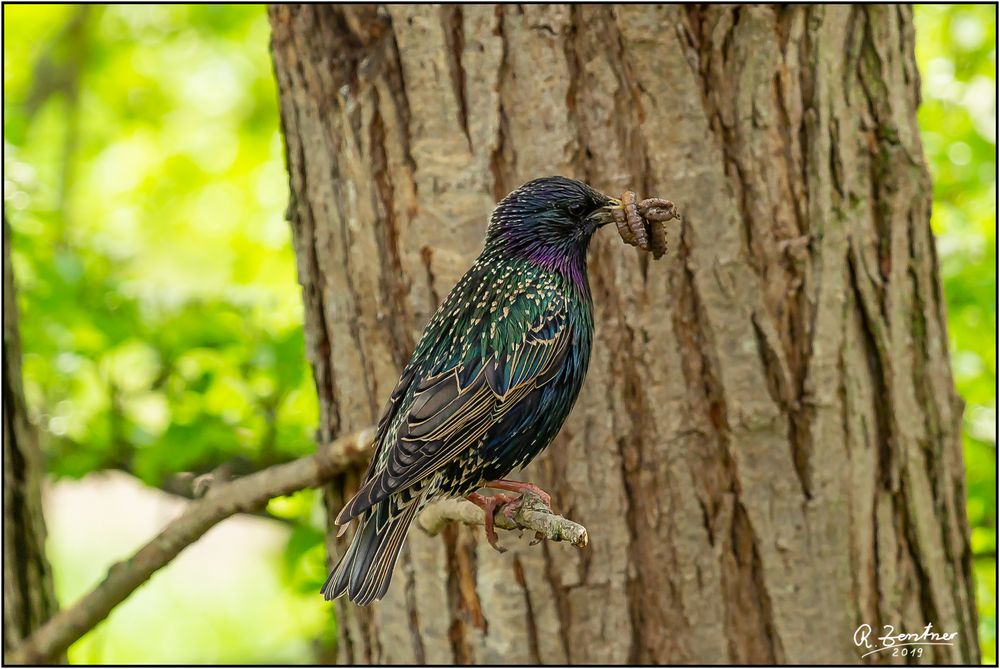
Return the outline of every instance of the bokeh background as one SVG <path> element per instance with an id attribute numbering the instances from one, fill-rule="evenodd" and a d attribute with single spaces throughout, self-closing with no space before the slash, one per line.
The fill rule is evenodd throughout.
<path id="1" fill-rule="evenodd" d="M 259 6 L 4 6 L 4 206 L 13 228 L 13 263 L 20 291 L 25 387 L 32 416 L 41 431 L 50 474 L 45 503 L 57 596 L 65 606 L 96 585 L 111 564 L 147 541 L 184 504 L 178 472 L 205 472 L 223 461 L 244 472 L 311 452 L 318 409 L 302 340 L 302 311 L 288 226 L 284 220 L 287 190 L 265 7 Z M 934 182 L 933 229 L 937 237 L 955 378 L 965 403 L 964 444 L 983 660 L 996 663 L 996 36 L 994 6 L 916 6 L 917 57 L 922 77 L 921 130 Z M 322 511 L 316 492 L 273 501 L 262 515 L 233 518 L 215 528 L 70 649 L 69 660 L 78 663 L 197 662 L 293 663 L 323 661 L 330 654 L 336 623 L 317 593 L 325 576 Z"/>

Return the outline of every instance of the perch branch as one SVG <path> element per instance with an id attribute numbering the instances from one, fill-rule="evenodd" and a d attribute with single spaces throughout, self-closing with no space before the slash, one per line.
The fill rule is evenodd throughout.
<path id="1" fill-rule="evenodd" d="M 114 564 L 103 581 L 74 605 L 56 614 L 15 649 L 5 655 L 6 662 L 12 664 L 39 664 L 51 661 L 106 617 L 110 612 L 156 572 L 215 525 L 235 513 L 252 511 L 261 507 L 272 498 L 290 494 L 303 489 L 317 487 L 355 464 L 365 462 L 374 433 L 370 428 L 337 439 L 316 454 L 271 467 L 232 481 L 210 487 L 204 496 L 190 503 L 183 512 L 128 560 Z"/>
<path id="2" fill-rule="evenodd" d="M 510 519 L 502 512 L 506 504 L 494 508 L 494 526 L 500 528 L 510 530 L 533 530 L 537 540 L 565 541 L 583 549 L 588 543 L 588 534 L 586 528 L 579 524 L 553 513 L 536 494 L 530 491 L 524 491 L 521 504 Z M 449 522 L 461 522 L 468 525 L 485 525 L 485 516 L 481 509 L 469 501 L 460 499 L 447 499 L 429 505 L 421 514 L 418 521 L 423 530 L 432 536 L 438 534 Z"/>

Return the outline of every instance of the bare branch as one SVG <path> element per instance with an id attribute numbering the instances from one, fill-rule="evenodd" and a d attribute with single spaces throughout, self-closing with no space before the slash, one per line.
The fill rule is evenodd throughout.
<path id="1" fill-rule="evenodd" d="M 17 648 L 6 654 L 5 661 L 11 664 L 38 664 L 51 661 L 106 617 L 110 612 L 156 572 L 216 524 L 236 513 L 252 511 L 266 504 L 268 500 L 307 488 L 317 487 L 353 465 L 367 461 L 374 431 L 369 428 L 340 438 L 316 454 L 265 469 L 237 480 L 211 487 L 203 498 L 191 502 L 182 513 L 128 560 L 114 564 L 102 582 L 73 606 L 58 613 L 37 630 Z"/>
<path id="2" fill-rule="evenodd" d="M 511 519 L 502 512 L 506 505 L 499 505 L 494 511 L 494 525 L 499 528 L 509 530 L 530 530 L 536 532 L 536 538 L 554 541 L 566 541 L 582 549 L 587 545 L 589 538 L 585 527 L 552 512 L 534 492 L 524 491 L 520 505 Z M 447 499 L 429 505 L 421 514 L 418 520 L 423 530 L 434 536 L 450 522 L 461 522 L 468 525 L 485 525 L 485 516 L 481 509 L 467 500 L 457 499 Z"/>
<path id="3" fill-rule="evenodd" d="M 182 472 L 171 476 L 164 480 L 156 489 L 173 496 L 191 500 L 199 499 L 205 495 L 211 486 L 234 480 L 232 476 L 216 477 L 216 469 L 206 474 L 196 475 L 190 472 Z M 271 513 L 265 506 L 257 509 L 243 512 L 244 515 L 276 522 L 289 526 L 293 526 L 297 524 L 296 520 Z M 135 476 L 131 471 L 120 470 L 130 475 Z"/>

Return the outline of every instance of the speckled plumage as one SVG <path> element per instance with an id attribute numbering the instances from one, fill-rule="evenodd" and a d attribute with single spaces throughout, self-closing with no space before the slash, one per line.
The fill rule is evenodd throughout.
<path id="1" fill-rule="evenodd" d="M 554 439 L 579 393 L 588 366 L 593 332 L 592 301 L 586 271 L 587 248 L 594 230 L 611 220 L 607 209 L 614 201 L 579 182 L 559 177 L 533 180 L 507 196 L 493 212 L 482 253 L 450 293 L 427 326 L 386 405 L 375 436 L 375 453 L 361 488 L 338 515 L 338 525 L 360 516 L 361 524 L 347 552 L 322 589 L 328 600 L 347 592 L 352 601 L 363 606 L 385 595 L 403 539 L 414 515 L 431 499 L 446 496 L 463 496 L 529 462 Z"/>

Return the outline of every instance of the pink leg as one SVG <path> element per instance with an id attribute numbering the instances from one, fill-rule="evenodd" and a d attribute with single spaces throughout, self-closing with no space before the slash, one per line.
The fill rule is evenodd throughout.
<path id="1" fill-rule="evenodd" d="M 485 524 L 485 529 L 489 544 L 496 550 L 502 553 L 507 550 L 498 545 L 498 537 L 495 531 L 494 524 L 494 512 L 497 506 L 508 504 L 516 499 L 503 494 L 487 495 L 483 495 L 476 493 L 472 493 L 466 498 L 484 510 Z"/>
<path id="2" fill-rule="evenodd" d="M 551 508 L 551 496 L 546 492 L 534 484 L 503 479 L 500 479 L 484 483 L 483 487 L 522 493 L 527 490 L 531 491 L 539 497 L 545 504 Z"/>

